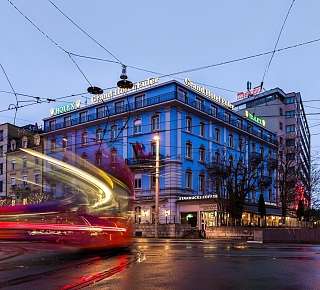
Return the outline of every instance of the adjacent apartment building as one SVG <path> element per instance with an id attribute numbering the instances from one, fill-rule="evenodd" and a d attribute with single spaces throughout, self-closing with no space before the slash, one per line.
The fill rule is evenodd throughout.
<path id="1" fill-rule="evenodd" d="M 242 115 L 256 122 L 260 122 L 264 127 L 277 135 L 279 143 L 279 162 L 282 162 L 287 167 L 287 171 L 292 173 L 296 179 L 296 186 L 302 189 L 306 205 L 310 205 L 310 190 L 311 158 L 310 150 L 311 142 L 311 137 L 301 95 L 299 92 L 286 93 L 278 87 L 255 95 L 249 94 L 238 94 L 238 100 L 233 103 L 237 112 Z"/>
<path id="2" fill-rule="evenodd" d="M 247 194 L 243 218 L 246 224 L 258 224 L 258 211 L 257 202 L 261 192 L 264 196 L 267 206 L 267 223 L 273 225 L 282 213 L 277 206 L 278 199 L 275 182 L 276 176 L 274 164 L 278 150 L 278 144 L 276 134 L 262 125 L 235 112 L 231 103 L 222 97 L 216 95 L 207 89 L 197 85 L 187 78 L 184 83 L 174 81 L 158 84 L 158 79 L 153 78 L 133 84 L 133 88 L 125 93 L 120 88 L 92 97 L 91 104 L 81 107 L 79 102 L 51 109 L 51 117 L 44 119 L 44 153 L 61 160 L 66 160 L 68 150 L 102 168 L 108 162 L 106 154 L 116 155 L 123 158 L 134 174 L 135 207 L 135 223 L 154 223 L 155 206 L 155 147 L 154 136 L 158 135 L 160 139 L 160 223 L 189 223 L 200 228 L 204 222 L 208 226 L 215 226 L 222 223 L 222 212 L 218 205 L 218 194 L 228 194 L 224 185 L 216 182 L 221 175 L 228 174 L 224 165 L 239 161 L 248 164 L 254 160 L 262 160 L 258 175 L 268 182 L 265 188 Z M 47 191 L 59 195 L 64 194 L 64 186 L 55 181 L 51 185 L 49 180 L 45 185 Z"/>

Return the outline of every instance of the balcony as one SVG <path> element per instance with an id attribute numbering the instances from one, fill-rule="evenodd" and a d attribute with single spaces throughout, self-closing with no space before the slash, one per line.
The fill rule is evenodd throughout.
<path id="1" fill-rule="evenodd" d="M 206 164 L 206 167 L 209 173 L 214 175 L 221 176 L 227 173 L 227 169 L 225 165 L 223 163 L 219 162 L 211 162 Z"/>
<path id="2" fill-rule="evenodd" d="M 130 158 L 126 159 L 126 163 L 130 168 L 135 169 L 142 169 L 155 168 L 155 165 L 156 159 L 154 155 L 150 155 L 143 158 Z M 160 155 L 160 165 L 163 161 L 165 156 L 161 155 Z"/>

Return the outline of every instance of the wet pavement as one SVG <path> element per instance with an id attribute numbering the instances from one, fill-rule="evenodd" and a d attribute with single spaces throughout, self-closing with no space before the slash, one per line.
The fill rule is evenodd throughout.
<path id="1" fill-rule="evenodd" d="M 141 239 L 136 242 L 130 251 L 79 252 L 71 249 L 44 244 L 16 243 L 0 243 L 0 289 L 124 289 L 179 289 L 183 290 L 194 289 L 286 289 L 291 290 L 320 289 L 320 245 L 249 244 L 244 242 L 231 242 L 200 240 L 155 240 Z"/>

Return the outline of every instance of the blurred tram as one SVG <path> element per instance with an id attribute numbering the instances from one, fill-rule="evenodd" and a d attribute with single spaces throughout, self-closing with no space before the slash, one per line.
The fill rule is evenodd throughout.
<path id="1" fill-rule="evenodd" d="M 84 213 L 63 211 L 55 211 L 55 208 L 59 208 L 59 205 L 50 204 L 51 210 L 46 212 L 38 211 L 44 208 L 48 209 L 48 204 L 37 205 L 35 209 L 31 205 L 0 207 L 0 239 L 10 240 L 31 241 L 38 241 L 56 243 L 81 248 L 103 248 L 126 247 L 131 245 L 132 230 L 130 218 L 122 216 L 96 216 Z M 33 211 L 29 211 L 33 208 Z"/>

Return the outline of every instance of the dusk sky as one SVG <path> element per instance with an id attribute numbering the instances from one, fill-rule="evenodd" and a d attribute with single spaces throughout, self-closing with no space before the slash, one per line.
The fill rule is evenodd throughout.
<path id="1" fill-rule="evenodd" d="M 82 1 L 70 0 L 66 1 L 54 0 L 55 4 L 126 64 L 164 73 L 169 73 L 272 50 L 291 1 L 286 0 L 192 1 L 104 1 L 100 0 Z M 86 92 L 88 84 L 66 54 L 51 43 L 6 1 L 2 0 L 0 4 L 1 15 L 0 20 L 1 33 L 0 60 L 17 92 L 42 97 L 54 98 L 76 93 Z M 299 91 L 304 101 L 319 100 L 305 103 L 306 113 L 320 113 L 320 100 L 318 94 L 320 89 L 319 74 L 320 61 L 319 54 L 320 41 L 312 44 L 278 53 L 276 53 L 265 81 L 265 89 L 279 87 L 286 92 Z M 14 0 L 13 3 L 51 37 L 65 49 L 75 53 L 115 60 L 83 34 L 69 22 L 47 1 L 27 0 Z M 224 90 L 211 88 L 215 93 L 225 97 L 231 101 L 235 100 L 236 92 L 246 90 L 246 80 L 251 80 L 253 86 L 260 84 L 264 70 L 271 55 L 178 76 L 180 78 L 188 77 L 192 80 L 228 89 Z M 278 48 L 319 38 L 320 17 L 319 19 L 320 2 L 316 0 L 301 1 L 297 0 L 294 4 L 280 40 Z M 121 72 L 121 65 L 76 58 L 77 62 L 92 84 L 105 88 L 115 86 Z M 17 124 L 35 123 L 42 124 L 42 118 L 49 116 L 49 109 L 62 103 L 40 104 L 20 109 L 17 116 Z M 311 134 L 320 134 L 320 115 L 308 116 Z M 133 81 L 139 81 L 155 75 L 128 68 L 129 78 Z M 1 100 L 0 111 L 16 101 L 14 95 L 0 93 Z M 0 122 L 13 122 L 14 111 L 0 113 Z M 314 135 L 311 140 L 314 151 L 320 150 L 320 135 Z M 4 76 L 0 71 L 0 90 L 11 90 Z M 19 101 L 31 100 L 19 96 Z"/>

